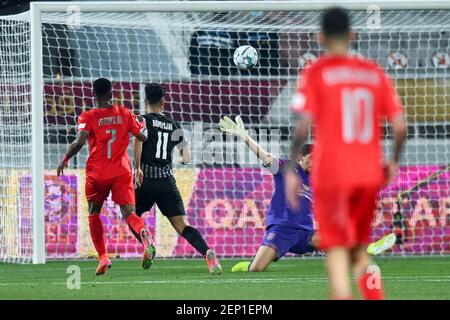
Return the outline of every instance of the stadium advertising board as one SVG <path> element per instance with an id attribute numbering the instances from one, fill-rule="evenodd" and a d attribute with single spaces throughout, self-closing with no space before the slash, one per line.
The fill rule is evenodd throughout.
<path id="1" fill-rule="evenodd" d="M 167 91 L 165 108 L 177 121 L 184 122 L 200 121 L 210 123 L 219 121 L 221 115 L 240 114 L 245 122 L 254 123 L 259 123 L 267 116 L 271 105 L 287 84 L 287 80 L 204 80 L 196 82 L 174 82 L 163 84 Z M 445 79 L 406 79 L 396 79 L 397 90 L 405 106 L 408 122 L 449 121 L 450 96 L 445 94 L 450 88 Z M 74 125 L 77 118 L 83 111 L 94 106 L 94 100 L 92 96 L 92 84 L 88 82 L 59 83 L 44 84 L 44 111 L 46 124 L 53 125 Z M 114 101 L 138 112 L 140 103 L 140 82 L 113 82 L 113 91 Z M 5 94 L 3 105 L 11 105 L 7 94 Z"/>
<path id="2" fill-rule="evenodd" d="M 196 226 L 203 235 L 210 246 L 215 248 L 219 256 L 252 256 L 261 242 L 264 231 L 265 217 L 273 190 L 272 176 L 265 168 L 228 168 L 183 169 L 177 172 L 178 182 L 190 223 Z M 57 178 L 54 172 L 47 172 L 45 176 L 45 212 L 46 248 L 48 258 L 67 258 L 93 256 L 94 252 L 89 237 L 82 170 L 69 170 L 64 177 Z M 450 254 L 450 197 L 447 192 L 450 179 L 450 173 L 445 173 L 402 202 L 402 212 L 406 228 L 404 244 L 393 247 L 393 254 Z M 396 180 L 381 192 L 373 224 L 374 228 L 373 235 L 374 239 L 390 232 L 393 221 L 393 213 L 398 211 L 396 200 L 397 193 L 401 190 L 405 191 L 440 168 L 436 166 L 409 166 L 402 168 Z M 105 228 L 105 237 L 108 253 L 116 257 L 139 257 L 142 249 L 140 244 L 136 241 L 121 217 L 120 209 L 108 198 L 103 207 L 102 216 Z M 181 257 L 198 256 L 194 249 L 168 226 L 166 219 L 154 211 L 144 214 L 145 223 L 156 232 L 160 256 L 171 257 Z M 21 226 L 22 248 L 31 248 L 31 243 L 24 243 L 31 238 L 32 227 L 31 190 L 31 180 L 29 175 L 23 175 L 19 180 L 20 203 L 17 209 L 22 211 Z"/>

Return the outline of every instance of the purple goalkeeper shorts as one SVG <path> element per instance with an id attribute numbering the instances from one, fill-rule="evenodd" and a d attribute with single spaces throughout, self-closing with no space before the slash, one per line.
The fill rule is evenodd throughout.
<path id="1" fill-rule="evenodd" d="M 314 230 L 292 229 L 277 225 L 272 225 L 267 227 L 265 235 L 263 239 L 262 245 L 270 247 L 277 251 L 277 260 L 284 256 L 286 253 L 290 252 L 296 254 L 303 254 L 311 252 L 315 250 L 311 243 L 311 239 L 315 232 Z"/>

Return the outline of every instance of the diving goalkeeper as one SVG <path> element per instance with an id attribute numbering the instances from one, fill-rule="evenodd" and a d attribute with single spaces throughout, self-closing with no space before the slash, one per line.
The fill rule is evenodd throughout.
<path id="1" fill-rule="evenodd" d="M 287 204 L 284 186 L 283 167 L 288 161 L 275 158 L 258 145 L 249 135 L 240 117 L 238 115 L 234 121 L 227 117 L 220 120 L 219 124 L 221 131 L 232 134 L 242 139 L 250 149 L 262 162 L 264 167 L 269 168 L 273 175 L 275 186 L 266 220 L 266 232 L 262 242 L 253 260 L 240 262 L 232 268 L 232 272 L 260 272 L 265 271 L 271 262 L 278 260 L 289 252 L 296 254 L 303 254 L 313 252 L 318 244 L 318 237 L 315 231 L 312 212 L 312 192 L 309 181 L 309 175 L 312 164 L 311 160 L 312 144 L 305 144 L 302 148 L 298 160 L 296 171 L 303 183 L 302 189 L 297 193 L 299 204 L 297 211 L 293 211 Z M 369 247 L 371 254 L 378 254 L 392 247 L 395 242 L 395 234 L 390 234 L 373 243 Z"/>

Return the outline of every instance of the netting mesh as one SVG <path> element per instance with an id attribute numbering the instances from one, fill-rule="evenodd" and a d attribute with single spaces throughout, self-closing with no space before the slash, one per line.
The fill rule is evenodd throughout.
<path id="1" fill-rule="evenodd" d="M 0 151 L 0 261 L 14 262 L 25 261 L 30 261 L 32 254 L 32 227 L 31 206 L 30 202 L 22 203 L 21 198 L 26 197 L 26 190 L 22 195 L 17 188 L 22 184 L 24 179 L 30 179 L 31 165 L 31 115 L 30 92 L 30 28 L 28 22 L 14 19 L 8 20 L 0 19 Z"/>
<path id="2" fill-rule="evenodd" d="M 91 82 L 100 76 L 113 80 L 114 100 L 137 112 L 143 113 L 143 85 L 150 81 L 163 83 L 167 92 L 166 112 L 182 124 L 189 138 L 193 159 L 191 166 L 176 169 L 176 176 L 190 223 L 198 228 L 208 243 L 220 256 L 249 256 L 254 254 L 263 237 L 265 217 L 273 188 L 272 176 L 241 143 L 216 131 L 218 119 L 225 115 L 240 115 L 255 137 L 271 152 L 278 156 L 288 155 L 290 133 L 295 123 L 289 108 L 299 71 L 322 53 L 316 39 L 320 11 L 280 12 L 240 12 L 218 13 L 209 12 L 141 13 L 136 12 L 92 13 L 80 11 L 74 14 L 42 13 L 44 88 L 46 245 L 48 258 L 88 257 L 94 254 L 87 226 L 87 210 L 84 197 L 84 168 L 88 149 L 84 149 L 70 164 L 70 170 L 63 179 L 56 179 L 55 168 L 76 134 L 76 121 L 81 112 L 94 106 L 91 89 Z M 444 166 L 450 157 L 449 133 L 450 109 L 449 80 L 450 14 L 449 10 L 393 10 L 381 12 L 378 20 L 373 20 L 367 11 L 351 11 L 356 36 L 351 45 L 353 53 L 376 60 L 394 79 L 407 111 L 408 141 L 399 178 L 382 192 L 374 223 L 374 239 L 399 227 L 395 223 L 396 195 Z M 30 233 L 18 231 L 31 214 L 29 203 L 29 67 L 29 28 L 27 22 L 0 20 L 9 29 L 1 28 L 1 89 L 2 100 L 0 133 L 2 156 L 0 228 L 9 232 L 0 234 L 0 259 L 10 259 L 12 251 L 19 256 L 27 256 L 18 243 L 30 243 Z M 445 173 L 402 202 L 402 244 L 398 244 L 389 254 L 448 254 L 450 250 L 450 225 L 449 174 Z M 109 253 L 123 257 L 135 257 L 141 249 L 120 217 L 119 209 L 109 199 L 103 211 Z M 171 227 L 157 209 L 145 215 L 146 223 L 156 232 L 159 257 L 189 257 L 197 254 Z M 249 71 L 238 70 L 232 62 L 233 51 L 239 46 L 249 44 L 256 48 L 261 56 L 258 65 Z M 390 147 L 390 135 L 387 131 L 384 143 Z"/>

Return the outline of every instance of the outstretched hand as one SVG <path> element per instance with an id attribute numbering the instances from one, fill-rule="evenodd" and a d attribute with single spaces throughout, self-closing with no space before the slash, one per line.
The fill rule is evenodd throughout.
<path id="1" fill-rule="evenodd" d="M 220 131 L 232 134 L 241 138 L 244 139 L 248 136 L 248 132 L 249 131 L 245 130 L 245 126 L 240 116 L 236 116 L 234 121 L 229 118 L 230 117 L 224 116 L 219 122 Z"/>

